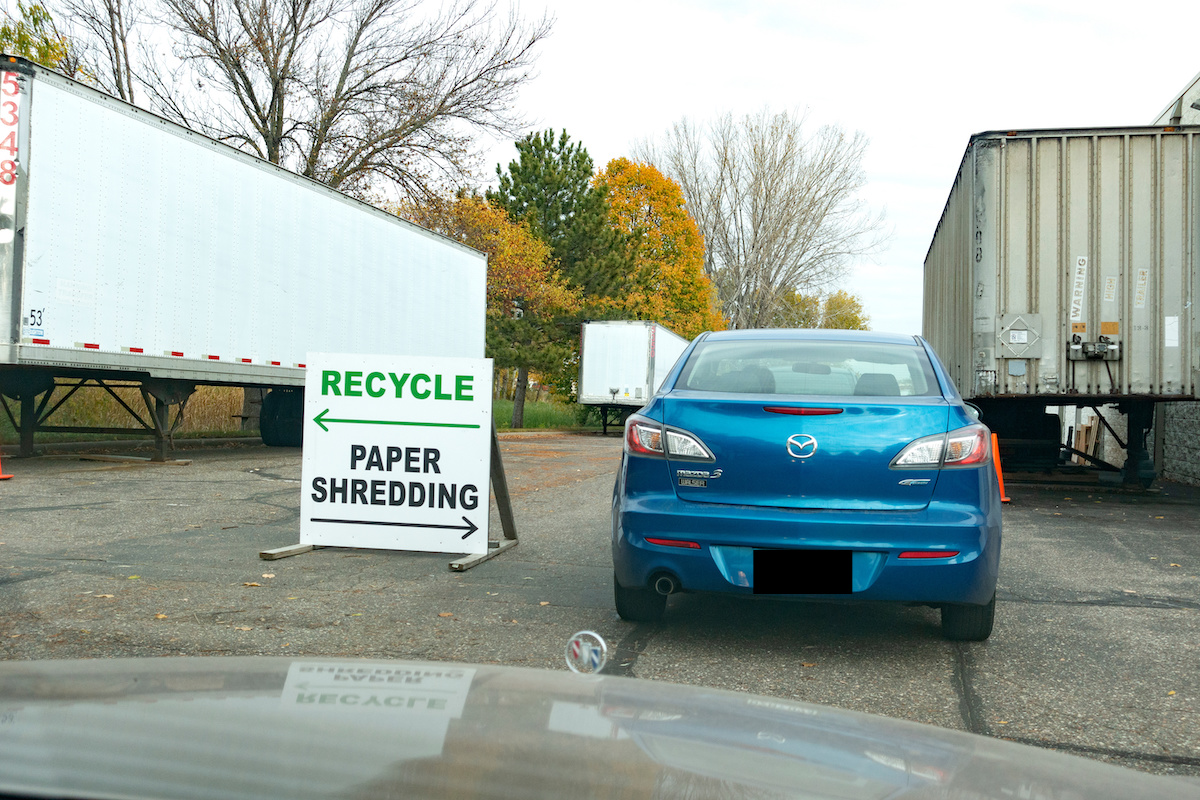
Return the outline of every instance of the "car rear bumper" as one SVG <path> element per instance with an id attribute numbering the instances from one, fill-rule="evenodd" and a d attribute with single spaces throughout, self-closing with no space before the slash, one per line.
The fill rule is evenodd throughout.
<path id="1" fill-rule="evenodd" d="M 990 600 L 995 590 L 1000 550 L 1000 511 L 936 502 L 918 512 L 810 511 L 685 502 L 670 496 L 652 494 L 614 504 L 613 559 L 617 579 L 623 586 L 645 586 L 661 574 L 674 575 L 683 591 L 754 594 L 753 553 L 756 549 L 788 550 L 795 549 L 850 550 L 853 554 L 852 592 L 838 595 L 800 594 L 788 596 L 854 600 L 983 604 Z M 956 555 L 944 558 L 901 558 L 901 553 L 930 550 L 957 551 Z M 695 548 L 647 543 L 647 537 L 693 543 Z"/>

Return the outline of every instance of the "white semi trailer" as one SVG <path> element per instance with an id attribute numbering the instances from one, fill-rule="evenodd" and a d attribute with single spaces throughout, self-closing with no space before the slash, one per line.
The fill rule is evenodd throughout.
<path id="1" fill-rule="evenodd" d="M 268 388 L 259 425 L 266 444 L 299 445 L 306 352 L 320 351 L 483 357 L 487 260 L 483 254 L 17 57 L 0 60 L 0 400 L 20 437 L 21 453 L 31 454 L 36 431 L 80 431 L 51 424 L 51 416 L 65 397 L 84 387 L 140 387 L 148 420 L 129 409 L 144 430 L 155 434 L 160 459 L 194 386 L 210 384 Z M 170 405 L 179 409 L 171 423 Z"/>
<path id="2" fill-rule="evenodd" d="M 661 385 L 689 342 L 661 324 L 644 321 L 596 321 L 582 324 L 578 396 L 579 404 L 599 406 L 604 433 L 612 416 L 622 424 L 629 414 L 645 405 Z"/>
<path id="3" fill-rule="evenodd" d="M 984 410 L 984 420 L 999 434 L 1002 448 L 1024 448 L 1026 457 L 1039 449 L 1052 460 L 1060 453 L 1058 421 L 1044 413 L 1047 406 L 1118 406 L 1129 422 L 1125 480 L 1147 484 L 1155 475 L 1144 440 L 1158 403 L 1200 398 L 1200 268 L 1200 127 L 1164 127 L 1007 131 L 977 134 L 970 140 L 925 261 L 923 331 L 948 366 L 962 393 Z"/>

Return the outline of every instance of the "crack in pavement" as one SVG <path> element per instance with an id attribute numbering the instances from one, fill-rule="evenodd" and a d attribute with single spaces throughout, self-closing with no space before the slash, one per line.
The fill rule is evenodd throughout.
<path id="1" fill-rule="evenodd" d="M 1042 748 L 1094 755 L 1102 755 L 1133 760 L 1148 761 L 1167 764 L 1191 766 L 1200 766 L 1200 757 L 1190 756 L 1176 756 L 1146 753 L 1143 752 L 1051 741 L 1026 737 L 1013 737 L 1005 736 L 994 738 Z"/>
<path id="2" fill-rule="evenodd" d="M 53 573 L 43 570 L 41 571 L 31 571 L 24 574 L 0 576 L 0 586 L 9 585 L 36 579 Z"/>
<path id="3" fill-rule="evenodd" d="M 1002 594 L 997 599 L 1004 602 L 1046 605 L 1113 607 L 1171 609 L 1185 609 L 1200 610 L 1200 602 L 1178 598 L 1131 595 L 1115 598 L 1070 599 L 1018 597 Z"/>
<path id="4" fill-rule="evenodd" d="M 997 736 L 984 721 L 982 700 L 974 688 L 972 677 L 974 666 L 970 646 L 964 643 L 956 643 L 953 681 L 959 700 L 960 711 L 965 728 L 972 733 L 1040 748 L 1096 756 L 1105 756 L 1130 760 L 1185 766 L 1200 766 L 1200 757 L 1155 754 L 1123 749 L 1059 742 L 1029 737 Z"/>
<path id="5" fill-rule="evenodd" d="M 89 503 L 52 506 L 22 507 L 10 508 L 5 509 L 5 513 L 28 512 L 40 512 L 64 510 L 85 510 L 96 509 L 111 505 L 119 501 L 107 500 L 109 501 L 97 501 Z"/>
<path id="6" fill-rule="evenodd" d="M 956 643 L 953 648 L 955 656 L 953 678 L 954 687 L 959 696 L 959 706 L 964 726 L 969 732 L 982 735 L 991 735 L 990 729 L 983 720 L 982 703 L 978 694 L 974 688 L 972 678 L 974 666 L 970 651 L 970 646 L 964 643 Z"/>
<path id="7" fill-rule="evenodd" d="M 300 484 L 302 479 L 296 478 L 289 478 L 273 473 L 266 472 L 260 468 L 251 468 L 246 473 L 269 480 L 273 481 Z"/>

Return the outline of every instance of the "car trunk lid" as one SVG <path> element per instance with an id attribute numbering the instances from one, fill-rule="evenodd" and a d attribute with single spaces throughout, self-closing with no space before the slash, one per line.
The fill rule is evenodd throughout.
<path id="1" fill-rule="evenodd" d="M 830 398 L 824 403 L 762 394 L 722 396 L 685 390 L 672 392 L 664 400 L 664 421 L 667 427 L 681 429 L 700 439 L 716 457 L 713 463 L 668 457 L 677 497 L 692 502 L 807 509 L 919 510 L 928 504 L 937 480 L 938 469 L 891 469 L 891 461 L 914 439 L 947 431 L 950 409 L 942 397 Z"/>

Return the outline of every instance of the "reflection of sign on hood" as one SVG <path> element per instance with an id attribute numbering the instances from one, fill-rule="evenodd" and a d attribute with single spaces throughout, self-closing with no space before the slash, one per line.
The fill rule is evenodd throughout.
<path id="1" fill-rule="evenodd" d="M 649 681 L 493 666 L 377 661 L 298 661 L 234 657 L 25 662 L 0 662 L 0 797 L 171 798 L 178 800 L 370 800 L 374 798 L 704 797 L 761 798 L 1023 797 L 1035 786 L 1041 796 L 1117 800 L 1195 796 L 1190 784 L 957 731 L 790 701 Z"/>
<path id="2" fill-rule="evenodd" d="M 452 667 L 444 668 L 393 663 L 379 664 L 360 662 L 294 662 L 290 667 L 282 696 L 283 706 L 299 711 L 308 709 L 349 710 L 359 713 L 368 709 L 386 713 L 420 714 L 448 719 L 461 717 L 475 670 Z"/>

